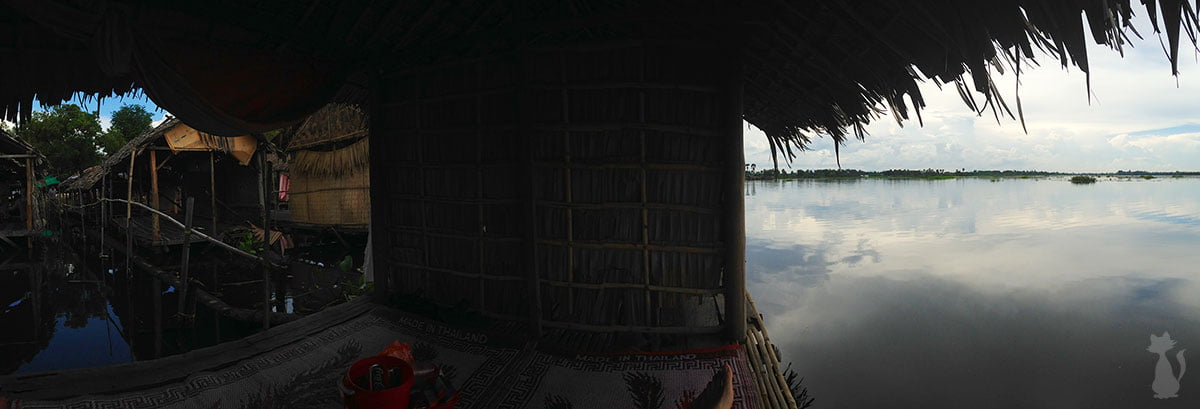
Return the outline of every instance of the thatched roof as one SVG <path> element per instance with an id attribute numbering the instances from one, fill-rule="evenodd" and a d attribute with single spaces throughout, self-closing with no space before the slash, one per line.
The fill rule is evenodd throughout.
<path id="1" fill-rule="evenodd" d="M 329 104 L 302 121 L 283 146 L 285 150 L 290 151 L 317 148 L 323 145 L 350 142 L 366 137 L 368 132 L 367 117 L 358 106 L 343 104 Z"/>
<path id="2" fill-rule="evenodd" d="M 288 2 L 167 2 L 145 5 L 126 0 L 88 2 L 4 0 L 0 10 L 0 57 L 22 63 L 0 65 L 0 77 L 17 84 L 0 86 L 0 102 L 7 118 L 27 117 L 34 94 L 49 104 L 66 99 L 71 90 L 107 93 L 129 91 L 131 82 L 143 87 L 152 99 L 198 128 L 216 134 L 268 129 L 299 121 L 330 100 L 359 101 L 365 99 L 365 67 L 427 65 L 438 61 L 511 46 L 562 45 L 582 41 L 617 41 L 650 29 L 666 36 L 707 31 L 741 49 L 744 56 L 744 119 L 765 131 L 773 149 L 788 158 L 814 135 L 829 135 L 840 142 L 852 135 L 862 138 L 864 124 L 889 112 L 900 122 L 926 106 L 917 84 L 925 80 L 954 84 L 969 107 L 1016 118 L 1021 114 L 1020 100 L 1002 99 L 995 73 L 1018 75 L 1043 55 L 1088 72 L 1087 38 L 1120 51 L 1127 43 L 1134 11 L 1148 13 L 1174 67 L 1183 36 L 1195 45 L 1196 12 L 1188 1 L 1143 0 L 1140 5 L 1128 0 L 852 1 L 756 1 L 732 9 L 724 2 L 671 3 L 655 1 L 588 0 L 519 2 L 510 0 L 369 2 L 303 0 Z M 714 41 L 687 37 L 683 41 Z"/>
<path id="3" fill-rule="evenodd" d="M 81 172 L 80 176 L 62 183 L 60 188 L 64 190 L 87 190 L 93 188 L 100 179 L 113 169 L 127 169 L 129 155 L 152 143 L 163 135 L 163 133 L 181 123 L 177 118 L 168 118 L 156 127 L 136 137 L 109 156 L 99 165 L 88 168 Z"/>
<path id="4" fill-rule="evenodd" d="M 366 137 L 346 147 L 331 151 L 319 151 L 303 150 L 294 152 L 288 164 L 290 172 L 297 175 L 306 175 L 335 177 L 344 175 L 368 168 L 369 162 L 369 141 Z"/>
<path id="5" fill-rule="evenodd" d="M 0 154 L 38 154 L 32 146 L 26 142 L 9 133 L 2 129 L 0 129 Z"/>

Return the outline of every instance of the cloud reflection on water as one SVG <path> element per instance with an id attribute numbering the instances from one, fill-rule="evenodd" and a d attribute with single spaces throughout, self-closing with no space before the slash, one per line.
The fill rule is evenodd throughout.
<path id="1" fill-rule="evenodd" d="M 785 360 L 794 362 L 821 407 L 1128 407 L 1144 404 L 1199 406 L 1200 376 L 1184 378 L 1179 400 L 1154 402 L 1149 388 L 1155 356 L 1144 351 L 1150 334 L 1169 330 L 1183 347 L 1200 350 L 1200 224 L 1188 221 L 1200 212 L 1200 182 L 1193 180 L 1095 185 L 1101 189 L 1082 190 L 1060 181 L 1013 180 L 993 183 L 986 180 L 857 182 L 846 183 L 761 182 L 747 202 L 747 267 L 749 287 Z"/>

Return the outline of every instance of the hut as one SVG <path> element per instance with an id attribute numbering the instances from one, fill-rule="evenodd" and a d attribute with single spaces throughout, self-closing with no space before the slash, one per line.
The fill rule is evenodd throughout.
<path id="1" fill-rule="evenodd" d="M 38 231 L 41 224 L 40 209 L 39 205 L 41 193 L 36 180 L 37 166 L 44 161 L 32 146 L 0 128 L 0 239 L 12 245 L 14 243 L 8 238 L 27 237 Z"/>
<path id="2" fill-rule="evenodd" d="M 168 118 L 156 127 L 140 135 L 106 158 L 102 164 L 84 170 L 79 176 L 62 183 L 59 189 L 67 204 L 77 204 L 76 211 L 101 212 L 95 218 L 109 222 L 124 234 L 132 234 L 135 244 L 142 247 L 182 245 L 182 229 L 172 223 L 162 222 L 161 216 L 129 203 L 110 203 L 97 207 L 80 207 L 101 197 L 133 201 L 183 220 L 186 198 L 194 197 L 195 224 L 207 228 L 216 228 L 218 220 L 226 226 L 259 221 L 262 207 L 257 167 L 249 166 L 259 144 L 253 136 L 219 137 L 199 131 L 174 118 Z"/>
<path id="3" fill-rule="evenodd" d="M 369 222 L 370 196 L 368 123 L 365 115 L 357 106 L 332 104 L 323 108 L 304 120 L 281 144 L 286 153 L 286 173 L 282 173 L 280 185 L 288 185 L 287 189 L 280 188 L 280 200 L 287 199 L 288 217 L 280 218 L 291 226 L 321 230 L 329 228 L 354 231 L 365 231 Z"/>
<path id="4" fill-rule="evenodd" d="M 232 136 L 295 124 L 331 101 L 358 105 L 369 115 L 371 211 L 377 294 L 424 298 L 430 303 L 473 311 L 509 323 L 528 339 L 569 350 L 674 349 L 738 342 L 749 352 L 761 406 L 796 407 L 777 370 L 778 359 L 744 290 L 743 120 L 764 130 L 777 157 L 790 158 L 818 134 L 840 142 L 863 135 L 863 124 L 889 114 L 901 123 L 925 106 L 917 82 L 953 83 L 970 107 L 1017 118 L 1021 113 L 1002 98 L 996 72 L 1022 72 L 1036 54 L 1088 71 L 1087 38 L 1119 50 L 1125 45 L 1134 8 L 1150 14 L 1173 63 L 1178 60 L 1182 27 L 1190 34 L 1200 24 L 1189 2 L 1100 0 L 1066 2 L 1050 0 L 969 2 L 919 1 L 800 2 L 520 1 L 290 2 L 139 5 L 120 0 L 90 2 L 5 0 L 0 18 L 19 43 L 4 49 L 27 64 L 0 66 L 0 78 L 33 78 L 17 87 L 0 87 L 0 101 L 12 117 L 28 115 L 27 101 L 36 95 L 50 102 L 67 99 L 71 90 L 125 92 L 134 84 L 164 108 L 209 133 Z"/>

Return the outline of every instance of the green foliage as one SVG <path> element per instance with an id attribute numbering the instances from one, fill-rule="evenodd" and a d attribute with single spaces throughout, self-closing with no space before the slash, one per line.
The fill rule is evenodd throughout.
<path id="1" fill-rule="evenodd" d="M 1156 177 L 1152 175 L 1142 175 L 1141 178 L 1146 180 L 1155 179 Z"/>
<path id="2" fill-rule="evenodd" d="M 365 273 L 358 278 L 358 279 L 351 282 L 344 283 L 343 288 L 343 296 L 346 301 L 351 300 L 359 296 L 367 294 L 374 290 L 374 282 L 367 282 Z"/>
<path id="3" fill-rule="evenodd" d="M 1071 183 L 1076 184 L 1089 184 L 1096 183 L 1097 179 L 1095 177 L 1087 176 L 1079 175 L 1081 176 L 1073 176 L 1070 180 Z"/>
<path id="4" fill-rule="evenodd" d="M 253 232 L 247 231 L 242 236 L 238 242 L 238 248 L 243 251 L 250 254 L 258 254 L 261 249 L 260 243 L 255 240 L 255 236 Z"/>
<path id="5" fill-rule="evenodd" d="M 97 140 L 101 132 L 101 126 L 96 117 L 84 111 L 76 104 L 54 106 L 50 111 L 33 113 L 31 118 L 18 126 L 15 133 L 45 155 L 53 172 L 73 173 L 98 163 L 100 158 L 97 148 Z"/>
<path id="6" fill-rule="evenodd" d="M 112 154 L 128 143 L 132 139 L 151 129 L 152 120 L 152 114 L 142 106 L 136 105 L 125 105 L 113 113 L 109 129 L 100 136 L 99 143 L 105 154 Z"/>

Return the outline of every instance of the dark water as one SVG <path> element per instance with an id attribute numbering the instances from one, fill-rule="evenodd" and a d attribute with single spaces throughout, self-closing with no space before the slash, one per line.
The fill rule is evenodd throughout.
<path id="1" fill-rule="evenodd" d="M 160 349 L 154 346 L 155 290 L 146 274 L 136 272 L 130 280 L 122 267 L 99 257 L 99 252 L 77 243 L 68 243 L 55 240 L 37 240 L 33 250 L 4 248 L 0 255 L 0 375 L 105 366 L 176 354 L 241 337 L 254 332 L 257 326 L 225 320 L 221 322 L 222 338 L 217 338 L 215 315 L 200 307 L 193 320 L 185 320 L 177 316 L 178 294 L 173 287 L 165 285 L 156 289 L 161 295 L 162 340 Z"/>
<path id="2" fill-rule="evenodd" d="M 194 314 L 178 314 L 179 294 L 169 285 L 154 286 L 149 274 L 138 270 L 127 276 L 122 264 L 125 257 L 110 249 L 111 258 L 101 258 L 97 243 L 55 235 L 52 239 L 36 239 L 32 250 L 0 244 L 0 375 L 94 367 L 146 360 L 182 353 L 240 338 L 261 331 L 261 321 L 246 322 L 217 317 L 211 310 L 199 305 L 192 307 Z M 279 291 L 273 310 L 287 313 L 308 314 L 344 301 L 360 293 L 347 283 L 357 283 L 362 274 L 336 270 L 325 266 L 345 255 L 343 251 L 314 261 L 298 257 L 289 270 L 271 285 Z M 199 286 L 235 307 L 262 309 L 261 271 L 258 266 L 209 247 L 193 245 L 192 279 L 201 281 Z M 166 251 L 143 249 L 140 256 L 171 272 L 179 262 L 179 250 Z M 155 327 L 155 319 L 161 319 L 161 342 L 158 348 Z M 220 285 L 214 286 L 214 275 L 219 275 Z M 159 299 L 157 315 L 155 298 Z"/>
<path id="3" fill-rule="evenodd" d="M 1177 376 L 1176 352 L 1188 348 L 1195 368 L 1200 361 L 1200 178 L 1103 181 L 1094 185 L 1073 185 L 1062 179 L 967 179 L 934 181 L 752 182 L 747 187 L 748 285 L 786 362 L 793 361 L 820 408 L 1105 408 L 1200 407 L 1200 369 L 1184 374 L 1177 398 L 1155 400 L 1152 388 L 1158 355 L 1147 352 L 1151 335 L 1168 331 L 1178 346 L 1167 354 Z"/>
<path id="4" fill-rule="evenodd" d="M 133 354 L 125 335 L 125 326 L 110 300 L 117 295 L 110 281 L 90 270 L 76 258 L 66 256 L 61 249 L 53 249 L 53 254 L 47 259 L 45 250 L 35 250 L 32 259 L 26 249 L 9 249 L 0 259 L 7 259 L 0 266 L 0 366 L 0 374 L 25 373 L 49 370 L 101 366 L 132 361 Z"/>

